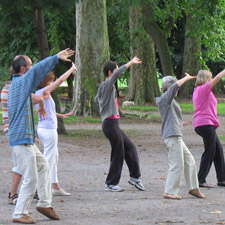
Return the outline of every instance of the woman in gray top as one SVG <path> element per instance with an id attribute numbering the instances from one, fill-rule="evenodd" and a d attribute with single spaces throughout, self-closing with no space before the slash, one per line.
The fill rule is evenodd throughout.
<path id="1" fill-rule="evenodd" d="M 120 115 L 119 114 L 119 107 L 117 98 L 118 96 L 115 85 L 115 83 L 119 77 L 120 78 L 121 74 L 134 64 L 142 64 L 141 60 L 137 57 L 135 57 L 130 61 L 124 65 L 119 68 L 116 62 L 112 61 L 107 61 L 104 65 L 103 70 L 105 77 L 105 81 L 100 84 L 95 100 L 99 104 L 101 119 L 102 117 L 102 129 L 104 134 L 110 142 L 111 148 L 111 158 L 109 172 L 106 181 L 107 185 L 105 189 L 107 191 L 113 191 L 117 192 L 125 190 L 118 186 L 120 179 L 124 160 L 124 158 L 126 162 L 129 170 L 130 175 L 130 179 L 128 182 L 133 185 L 138 189 L 144 191 L 145 189 L 142 183 L 141 178 L 138 155 L 135 146 L 122 130 L 120 129 L 119 124 Z"/>
<path id="2" fill-rule="evenodd" d="M 178 103 L 174 98 L 177 94 L 180 87 L 187 81 L 195 78 L 186 73 L 186 76 L 179 80 L 171 76 L 167 76 L 163 78 L 162 83 L 163 91 L 164 93 L 158 98 L 156 100 L 160 113 L 162 117 L 162 136 L 165 143 L 169 151 L 168 159 L 169 163 L 169 168 L 166 182 L 165 191 L 163 197 L 169 199 L 175 199 L 179 200 L 182 198 L 178 195 L 182 174 L 184 173 L 186 184 L 189 190 L 189 194 L 199 198 L 204 198 L 205 196 L 200 192 L 195 161 L 191 153 L 185 144 L 182 137 L 183 135 L 183 125 L 187 125 L 189 123 L 183 123 L 181 109 Z"/>

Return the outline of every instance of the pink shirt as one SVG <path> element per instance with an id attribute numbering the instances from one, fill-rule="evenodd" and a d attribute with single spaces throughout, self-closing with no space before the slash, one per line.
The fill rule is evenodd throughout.
<path id="1" fill-rule="evenodd" d="M 119 110 L 118 98 L 116 96 L 115 101 L 116 105 L 118 114 L 117 115 L 113 115 L 107 118 L 108 119 L 120 119 Z"/>
<path id="2" fill-rule="evenodd" d="M 219 122 L 217 116 L 217 100 L 212 91 L 212 89 L 210 86 L 210 82 L 206 82 L 208 83 L 198 86 L 194 89 L 194 91 L 192 99 L 194 106 L 195 111 L 194 114 L 194 128 L 205 125 L 212 125 L 216 127 L 216 128 L 219 127 Z"/>

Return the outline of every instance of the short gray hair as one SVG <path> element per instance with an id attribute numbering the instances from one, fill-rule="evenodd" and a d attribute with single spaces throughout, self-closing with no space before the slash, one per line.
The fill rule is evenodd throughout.
<path id="1" fill-rule="evenodd" d="M 174 77 L 172 76 L 165 76 L 164 78 L 163 76 L 162 83 L 162 88 L 163 92 L 166 92 L 168 88 L 169 87 L 178 80 Z"/>

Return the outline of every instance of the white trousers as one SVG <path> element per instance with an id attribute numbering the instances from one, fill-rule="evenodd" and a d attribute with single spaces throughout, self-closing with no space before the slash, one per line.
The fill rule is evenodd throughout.
<path id="1" fill-rule="evenodd" d="M 39 199 L 37 206 L 42 207 L 50 207 L 52 201 L 51 188 L 48 163 L 47 161 L 36 145 L 16 145 L 18 146 L 13 146 L 13 150 L 16 157 L 18 167 L 21 173 L 23 179 L 22 182 L 19 193 L 19 197 L 13 213 L 13 218 L 21 218 L 24 214 L 28 214 L 28 210 L 30 206 L 34 194 L 37 188 Z"/>
<path id="2" fill-rule="evenodd" d="M 57 167 L 58 163 L 58 134 L 56 129 L 50 129 L 38 128 L 37 130 L 38 136 L 43 145 L 44 151 L 44 155 L 46 159 L 47 159 L 49 164 L 50 172 L 51 183 L 58 183 Z"/>
<path id="3" fill-rule="evenodd" d="M 178 136 L 171 136 L 173 137 L 166 138 L 164 141 L 169 151 L 168 158 L 169 164 L 169 168 L 166 183 L 165 189 L 165 193 L 172 194 L 178 194 L 181 180 L 183 173 L 184 173 L 186 184 L 189 190 L 195 189 L 199 187 L 199 183 L 198 182 L 196 164 L 194 158 L 189 150 L 183 141 L 182 137 Z"/>

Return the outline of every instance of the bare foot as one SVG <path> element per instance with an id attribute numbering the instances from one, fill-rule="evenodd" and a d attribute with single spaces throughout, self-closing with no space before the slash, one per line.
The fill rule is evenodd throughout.
<path id="1" fill-rule="evenodd" d="M 195 188 L 197 189 L 193 189 L 189 191 L 189 194 L 195 197 L 200 198 L 206 198 L 204 197 L 206 196 L 201 193 L 199 188 Z"/>
<path id="2" fill-rule="evenodd" d="M 182 198 L 180 196 L 172 194 L 165 193 L 164 192 L 163 197 L 167 199 L 177 200 L 181 200 Z"/>

